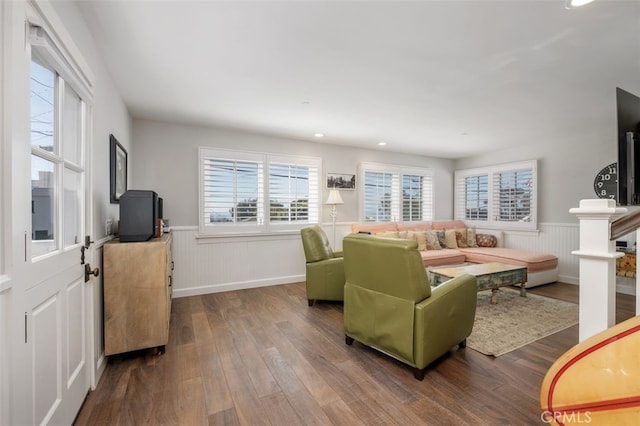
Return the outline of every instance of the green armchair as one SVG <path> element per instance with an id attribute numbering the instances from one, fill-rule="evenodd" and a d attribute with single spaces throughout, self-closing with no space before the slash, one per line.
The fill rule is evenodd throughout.
<path id="1" fill-rule="evenodd" d="M 344 288 L 345 278 L 342 252 L 334 252 L 331 247 L 326 235 L 320 226 L 316 225 L 302 229 L 301 234 L 306 261 L 306 288 L 309 307 L 314 305 L 315 300 L 320 300 L 343 301 L 344 297 Z"/>
<path id="2" fill-rule="evenodd" d="M 349 346 L 355 340 L 393 357 L 413 367 L 415 379 L 423 380 L 427 366 L 455 346 L 465 347 L 467 337 L 472 333 L 477 299 L 476 277 L 465 275 L 449 281 L 432 290 L 416 242 L 411 240 L 382 238 L 363 234 L 351 234 L 343 240 L 346 282 L 344 294 L 344 315 L 345 341 Z"/>

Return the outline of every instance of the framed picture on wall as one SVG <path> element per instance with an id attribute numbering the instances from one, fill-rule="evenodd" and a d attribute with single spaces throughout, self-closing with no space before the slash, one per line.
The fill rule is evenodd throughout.
<path id="1" fill-rule="evenodd" d="M 118 141 L 113 134 L 110 134 L 110 183 L 111 203 L 119 203 L 119 200 L 122 195 L 127 189 L 127 152 L 124 148 Z"/>
<path id="2" fill-rule="evenodd" d="M 335 188 L 343 190 L 356 190 L 356 175 L 354 174 L 328 173 L 327 174 L 327 189 Z"/>

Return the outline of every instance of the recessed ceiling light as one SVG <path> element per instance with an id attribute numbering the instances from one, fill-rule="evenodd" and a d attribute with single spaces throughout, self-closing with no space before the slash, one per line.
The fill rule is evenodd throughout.
<path id="1" fill-rule="evenodd" d="M 379 141 L 378 146 L 385 146 L 388 144 L 385 142 L 380 142 Z"/>
<path id="2" fill-rule="evenodd" d="M 595 0 L 566 0 L 565 4 L 565 8 L 567 9 L 571 9 L 583 6 L 590 3 L 594 1 Z"/>
<path id="3" fill-rule="evenodd" d="M 319 138 L 325 137 L 324 136 L 324 134 L 322 133 L 316 133 L 315 132 L 314 137 Z"/>

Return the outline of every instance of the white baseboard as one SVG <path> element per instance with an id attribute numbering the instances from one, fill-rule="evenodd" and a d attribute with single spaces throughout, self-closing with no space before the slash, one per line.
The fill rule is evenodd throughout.
<path id="1" fill-rule="evenodd" d="M 571 276 L 563 275 L 559 275 L 558 277 L 558 281 L 561 282 L 575 285 L 579 285 L 579 279 L 580 278 Z"/>
<path id="2" fill-rule="evenodd" d="M 305 275 L 296 275 L 292 276 L 281 277 L 273 278 L 241 282 L 207 285 L 208 284 L 195 285 L 188 287 L 173 290 L 173 298 L 178 298 L 205 294 L 222 292 L 246 289 L 284 284 L 302 282 L 306 279 Z"/>

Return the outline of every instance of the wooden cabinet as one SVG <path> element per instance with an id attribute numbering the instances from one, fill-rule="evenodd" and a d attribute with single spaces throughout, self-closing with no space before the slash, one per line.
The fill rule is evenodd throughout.
<path id="1" fill-rule="evenodd" d="M 173 265 L 171 249 L 172 237 L 170 233 L 146 242 L 131 242 L 121 243 L 117 239 L 104 244 L 103 270 L 104 274 L 104 322 L 105 356 L 146 348 L 157 347 L 163 351 L 168 339 L 171 306 Z"/>

